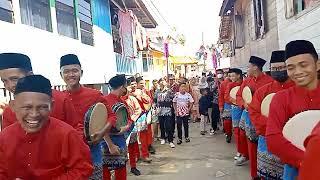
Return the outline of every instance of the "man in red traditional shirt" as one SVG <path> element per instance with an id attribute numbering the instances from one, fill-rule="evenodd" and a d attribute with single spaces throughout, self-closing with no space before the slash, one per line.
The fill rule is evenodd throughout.
<path id="1" fill-rule="evenodd" d="M 42 180 L 47 179 L 54 180 L 87 179 L 91 176 L 93 168 L 91 162 L 89 149 L 71 126 L 61 121 L 49 116 L 50 111 L 53 105 L 51 85 L 49 80 L 40 75 L 30 75 L 18 80 L 15 89 L 15 99 L 10 104 L 15 113 L 18 121 L 6 128 L 0 133 L 0 179 L 7 180 L 15 179 L 24 180 Z"/>
<path id="2" fill-rule="evenodd" d="M 146 108 L 145 108 L 144 104 L 147 104 L 151 102 L 151 98 L 142 90 L 137 88 L 138 87 L 137 82 L 137 80 L 141 81 L 143 79 L 140 77 L 136 78 L 132 77 L 130 78 L 132 85 L 131 83 L 131 88 L 132 90 L 131 95 L 135 97 L 137 99 L 142 110 L 142 113 L 146 114 L 147 112 Z M 146 127 L 146 129 L 139 131 L 139 138 L 141 145 L 141 159 L 143 162 L 150 163 L 152 162 L 152 158 L 151 160 L 150 155 L 148 148 L 148 147 L 150 143 L 148 141 L 148 127 Z"/>
<path id="3" fill-rule="evenodd" d="M 301 112 L 309 110 L 320 110 L 320 85 L 317 78 L 318 62 L 318 55 L 312 43 L 304 40 L 297 40 L 291 42 L 286 45 L 286 63 L 288 76 L 295 82 L 295 86 L 283 91 L 278 92 L 274 97 L 271 103 L 270 108 L 269 118 L 267 122 L 266 136 L 268 148 L 271 152 L 280 158 L 282 162 L 286 164 L 284 178 L 287 178 L 295 173 L 295 169 L 299 169 L 304 156 L 304 152 L 293 145 L 286 139 L 284 137 L 282 133 L 283 128 L 290 118 Z"/>
<path id="4" fill-rule="evenodd" d="M 118 121 L 121 121 L 121 119 L 118 119 L 116 114 L 117 112 L 117 107 L 124 106 L 128 109 L 126 103 L 120 97 L 127 95 L 127 81 L 124 74 L 118 75 L 113 77 L 109 80 L 109 84 L 112 90 L 105 98 L 107 103 L 108 119 L 108 124 L 110 123 L 112 129 L 115 129 Z M 124 135 L 128 130 L 131 125 L 132 120 L 130 119 L 125 127 L 121 127 L 120 132 L 111 136 L 111 142 L 106 142 L 108 147 L 110 143 L 118 145 L 118 148 L 122 149 L 123 154 L 119 153 L 117 157 L 108 156 L 110 159 L 106 159 L 107 161 L 111 159 L 116 164 L 113 165 L 117 166 L 118 162 L 123 161 L 126 156 L 126 139 Z M 104 168 L 104 180 L 111 180 L 111 175 L 110 170 L 115 170 L 115 180 L 127 180 L 126 165 L 126 160 L 123 166 L 119 167 L 115 169 L 111 169 L 111 167 Z M 110 129 L 108 129 L 107 133 L 111 133 Z M 108 162 L 111 163 L 113 162 Z"/>
<path id="5" fill-rule="evenodd" d="M 219 106 L 220 113 L 221 112 L 223 112 L 225 102 L 225 98 L 226 88 L 228 83 L 231 82 L 228 76 L 223 79 L 225 80 L 221 82 L 218 94 L 219 94 L 218 100 Z"/>
<path id="6" fill-rule="evenodd" d="M 251 122 L 248 111 L 249 111 L 248 106 L 249 106 L 251 102 L 246 102 L 244 103 L 245 111 L 244 109 L 245 126 L 246 134 L 248 142 L 248 150 L 249 154 L 250 166 L 251 175 L 252 179 L 259 179 L 257 173 L 257 149 L 258 137 L 255 131 L 255 129 Z M 248 80 L 247 85 L 250 89 L 253 96 L 256 90 L 257 90 L 264 85 L 269 83 L 273 81 L 273 79 L 262 71 L 264 66 L 266 62 L 264 59 L 254 56 L 251 56 L 249 62 L 248 73 L 253 77 Z"/>
<path id="7" fill-rule="evenodd" d="M 140 155 L 138 140 L 138 134 L 137 132 L 133 132 L 130 134 L 128 147 L 129 161 L 131 169 L 130 172 L 137 176 L 141 176 L 141 172 L 137 169 L 137 161 Z M 142 113 L 142 109 L 137 99 L 132 95 L 131 80 L 133 80 L 136 78 L 132 77 L 127 79 L 127 94 L 128 95 L 120 97 L 127 103 L 128 107 L 132 121 L 135 122 L 140 118 Z"/>
<path id="8" fill-rule="evenodd" d="M 299 176 L 298 180 L 319 180 L 320 178 L 319 164 L 320 162 L 320 152 L 319 154 L 320 146 L 320 123 L 318 123 L 318 124 L 313 130 L 311 135 L 305 140 L 304 145 L 306 149 L 303 161 L 299 170 Z"/>
<path id="9" fill-rule="evenodd" d="M 76 109 L 79 117 L 82 119 L 81 124 L 84 124 L 85 115 L 90 108 L 95 104 L 99 102 L 103 103 L 107 106 L 105 99 L 103 97 L 102 93 L 96 90 L 89 88 L 84 87 L 79 83 L 83 73 L 81 64 L 77 56 L 73 54 L 68 54 L 61 57 L 60 62 L 60 74 L 64 81 L 67 85 L 67 90 L 63 92 L 69 98 Z M 92 136 L 93 142 L 85 142 L 90 144 L 90 150 L 94 165 L 94 171 L 93 175 L 90 179 L 102 179 L 103 175 L 102 169 L 103 165 L 103 161 L 102 152 L 100 146 L 100 142 L 105 135 L 107 126 L 102 131 Z M 109 148 L 110 148 L 113 153 L 116 153 L 117 148 L 114 144 L 110 144 Z M 110 139 L 109 137 L 106 139 Z"/>
<path id="10" fill-rule="evenodd" d="M 221 85 L 221 87 L 219 93 L 218 102 L 219 100 L 219 107 L 221 114 L 221 118 L 223 121 L 223 126 L 224 132 L 226 136 L 226 142 L 229 143 L 231 142 L 232 132 L 232 128 L 231 109 L 231 103 L 229 97 L 228 99 L 229 94 L 227 94 L 227 88 L 232 81 L 230 79 L 230 74 L 233 72 L 229 70 L 228 73 L 226 73 L 227 78 L 225 80 Z M 223 106 L 221 108 L 221 103 L 224 102 Z M 209 115 L 210 117 L 210 114 Z"/>
<path id="11" fill-rule="evenodd" d="M 243 109 L 237 105 L 236 99 L 232 98 L 230 95 L 230 91 L 234 88 L 238 86 L 240 87 L 242 83 L 243 79 L 243 77 L 242 70 L 241 70 L 237 68 L 233 68 L 229 70 L 230 74 L 230 79 L 232 82 L 228 84 L 226 90 L 225 99 L 229 101 L 231 104 L 231 114 L 232 124 L 235 142 L 236 142 L 237 152 L 238 152 L 235 158 L 236 161 L 241 155 L 239 150 L 240 148 L 240 144 L 239 140 L 240 134 L 239 124 L 241 117 Z"/>
<path id="12" fill-rule="evenodd" d="M 15 53 L 2 53 L 0 56 L 0 76 L 3 83 L 5 87 L 9 92 L 14 93 L 16 88 L 17 81 L 21 78 L 33 74 L 32 70 L 32 66 L 29 57 L 23 54 Z M 65 122 L 75 128 L 82 137 L 83 134 L 83 126 L 80 122 L 80 118 L 77 114 L 74 107 L 71 102 L 63 93 L 56 90 L 52 90 L 53 98 L 55 105 L 51 111 L 50 116 L 56 118 Z M 10 107 L 6 107 L 3 112 L 2 119 L 2 130 L 17 121 L 15 114 Z"/>
<path id="13" fill-rule="evenodd" d="M 137 83 L 137 89 L 139 89 L 143 92 L 144 96 L 146 95 L 150 98 L 146 98 L 144 99 L 147 101 L 143 102 L 143 108 L 146 113 L 150 113 L 151 116 L 151 109 L 153 101 L 150 91 L 149 92 L 146 88 L 145 80 L 141 77 L 137 77 L 136 79 Z M 150 154 L 155 154 L 155 148 L 152 146 L 153 142 L 152 126 L 151 122 L 149 122 L 147 132 L 146 130 L 147 135 L 146 137 L 142 136 L 143 138 L 147 138 L 143 141 L 146 141 L 148 146 L 149 147 L 147 147 Z"/>
<path id="14" fill-rule="evenodd" d="M 271 56 L 270 65 L 271 75 L 274 80 L 270 83 L 265 85 L 257 90 L 254 95 L 251 103 L 249 106 L 249 112 L 250 118 L 256 130 L 257 135 L 259 135 L 258 146 L 258 173 L 259 177 L 266 179 L 282 179 L 283 173 L 283 166 L 280 160 L 275 156 L 267 150 L 266 145 L 265 134 L 268 117 L 261 114 L 261 104 L 265 97 L 272 93 L 276 93 L 282 90 L 288 89 L 288 88 L 293 86 L 294 84 L 288 77 L 286 69 L 285 58 L 285 51 L 274 51 Z"/>
<path id="15" fill-rule="evenodd" d="M 245 165 L 248 160 L 249 154 L 248 150 L 248 146 L 246 134 L 245 129 L 245 121 L 244 116 L 245 116 L 247 112 L 245 111 L 244 110 L 244 102 L 242 98 L 242 94 L 244 87 L 246 87 L 252 75 L 248 74 L 249 76 L 243 80 L 242 84 L 241 84 L 239 89 L 236 95 L 236 102 L 238 106 L 238 107 L 242 109 L 242 112 L 239 123 L 239 138 L 238 136 L 239 147 L 238 151 L 241 156 L 234 159 L 236 159 L 235 164 L 236 166 L 240 166 Z"/>

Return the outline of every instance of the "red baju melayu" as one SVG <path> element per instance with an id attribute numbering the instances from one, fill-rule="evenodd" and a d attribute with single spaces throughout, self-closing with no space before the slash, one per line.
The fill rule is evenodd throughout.
<path id="1" fill-rule="evenodd" d="M 266 149 L 265 133 L 268 117 L 261 114 L 261 104 L 265 97 L 270 94 L 279 92 L 279 91 L 287 89 L 295 85 L 292 81 L 288 81 L 284 83 L 281 83 L 275 80 L 270 83 L 265 85 L 257 90 L 254 94 L 252 101 L 249 106 L 249 113 L 251 121 L 254 126 L 256 130 L 257 135 L 259 135 L 258 150 L 258 173 L 266 179 L 270 178 L 271 179 L 276 179 L 282 177 L 283 173 L 283 166 L 278 157 L 275 156 Z"/>
<path id="2" fill-rule="evenodd" d="M 233 126 L 233 131 L 235 142 L 236 142 L 237 152 L 239 152 L 240 146 L 240 133 L 239 122 L 241 117 L 238 118 L 240 119 L 233 119 L 235 116 L 232 115 L 233 114 L 233 110 L 231 108 L 231 113 Z M 237 105 L 232 103 L 231 100 L 230 93 L 231 89 L 232 89 L 237 86 L 241 86 L 242 82 L 242 81 L 240 82 L 232 82 L 228 84 L 226 90 L 225 99 L 229 101 L 232 105 L 233 106 L 237 106 Z M 234 100 L 236 100 L 235 98 Z M 234 103 L 236 103 L 235 101 Z"/>
<path id="3" fill-rule="evenodd" d="M 144 158 L 148 158 L 150 155 L 148 150 L 148 146 L 152 144 L 152 129 L 151 124 L 149 124 L 146 130 L 142 131 L 139 132 L 139 136 L 141 145 L 141 156 Z M 144 105 L 145 104 L 150 104 L 150 107 L 152 101 L 150 97 L 145 93 L 145 90 L 139 90 L 137 91 L 141 91 L 141 92 L 140 96 L 136 97 L 141 107 L 143 112 L 147 113 L 145 108 Z M 151 139 L 150 137 L 151 135 Z"/>
<path id="4" fill-rule="evenodd" d="M 299 176 L 298 180 L 319 180 L 320 178 L 319 164 L 320 162 L 320 152 L 319 154 L 320 148 L 320 123 L 318 123 L 318 124 L 314 129 L 311 135 L 305 140 L 304 144 L 306 148 L 304 158 L 299 171 Z"/>
<path id="5" fill-rule="evenodd" d="M 278 92 L 274 97 L 271 103 L 270 108 L 269 118 L 267 124 L 266 136 L 268 148 L 271 152 L 280 158 L 282 162 L 288 164 L 297 168 L 299 168 L 304 156 L 304 152 L 293 145 L 287 140 L 283 136 L 282 132 L 283 128 L 290 118 L 297 114 L 307 110 L 320 110 L 320 84 L 319 82 L 317 88 L 313 90 L 309 90 L 301 87 L 295 86 L 283 91 Z"/>
<path id="6" fill-rule="evenodd" d="M 121 98 L 114 94 L 111 93 L 104 97 L 106 101 L 107 105 L 108 117 L 108 123 L 109 121 L 112 125 L 112 128 L 115 128 L 118 119 L 114 108 L 116 105 L 120 103 L 125 105 L 127 107 L 127 111 L 130 112 L 130 111 L 125 101 L 124 102 Z M 115 170 L 115 179 L 120 180 L 126 180 L 127 178 L 126 166 L 125 166 Z M 111 180 L 111 174 L 109 168 L 106 166 L 104 166 L 103 171 L 104 175 L 103 173 L 104 180 Z M 128 117 L 128 123 L 130 125 L 129 123 L 132 123 L 132 121 L 130 117 Z M 119 142 L 112 142 L 116 145 L 119 146 L 117 143 Z M 126 140 L 127 139 L 122 139 L 122 142 L 125 142 Z M 127 148 L 125 147 L 118 147 L 121 148 Z"/>
<path id="7" fill-rule="evenodd" d="M 89 148 L 81 139 L 73 128 L 65 123 L 53 118 L 49 118 L 45 125 L 41 129 L 39 132 L 33 133 L 26 133 L 18 122 L 15 123 L 3 130 L 0 135 L 0 179 L 7 180 L 15 180 L 16 177 L 24 180 L 42 180 L 46 179 L 55 180 L 60 180 L 79 179 L 84 180 L 90 177 L 93 169 L 90 154 Z"/>
<path id="8" fill-rule="evenodd" d="M 101 92 L 98 91 L 94 89 L 88 88 L 81 86 L 78 90 L 72 91 L 67 91 L 69 90 L 64 91 L 65 95 L 70 99 L 74 107 L 75 107 L 79 117 L 81 118 L 81 123 L 83 126 L 84 122 L 85 115 L 90 108 L 92 106 L 97 103 L 103 103 L 107 106 L 106 102 Z M 99 145 L 92 145 L 90 146 L 91 154 L 92 159 L 93 157 L 94 170 L 93 177 L 89 177 L 92 178 L 99 178 L 103 176 L 103 173 L 101 169 L 103 165 L 103 160 L 102 153 L 101 149 Z M 83 140 L 87 143 L 85 139 Z"/>
<path id="9" fill-rule="evenodd" d="M 274 81 L 260 88 L 256 91 L 254 95 L 251 103 L 249 106 L 249 112 L 251 120 L 256 129 L 257 136 L 258 135 L 266 136 L 265 135 L 266 127 L 268 118 L 262 115 L 261 112 L 261 104 L 265 97 L 270 94 L 279 92 L 279 91 L 287 89 L 295 85 L 293 81 L 288 81 L 284 83 L 279 83 L 278 81 L 274 80 Z"/>
<path id="10" fill-rule="evenodd" d="M 137 159 L 138 159 L 140 154 L 138 141 L 137 140 L 137 133 L 131 133 L 131 135 L 128 147 L 129 159 L 130 167 L 132 168 L 136 168 Z M 125 100 L 128 106 L 129 112 L 130 110 L 130 115 L 133 122 L 135 122 L 140 116 L 142 112 L 142 108 L 141 108 L 139 103 L 137 99 L 133 96 L 130 95 L 128 96 L 123 97 L 123 100 Z"/>
<path id="11" fill-rule="evenodd" d="M 223 122 L 223 126 L 225 134 L 230 137 L 232 136 L 232 127 L 231 110 L 231 104 L 232 104 L 229 97 L 230 90 L 229 88 L 229 93 L 228 90 L 228 85 L 229 87 L 230 88 L 230 84 L 234 83 L 228 80 L 226 80 L 221 84 L 221 88 L 219 90 L 219 105 L 220 107 L 220 102 L 222 102 L 222 100 L 220 100 L 220 98 L 223 99 L 224 103 L 223 113 L 222 114 Z M 230 109 L 226 109 L 227 106 Z M 222 96 L 223 94 L 223 97 L 220 96 Z M 220 94 L 221 92 L 221 95 Z"/>
<path id="12" fill-rule="evenodd" d="M 227 86 L 227 85 L 230 81 L 229 79 L 225 79 L 220 85 L 219 92 L 218 91 L 219 96 L 218 99 L 219 109 L 223 109 L 225 101 L 225 93 Z"/>
<path id="13" fill-rule="evenodd" d="M 244 123 L 245 123 L 243 118 L 241 117 L 239 124 L 239 139 L 238 137 L 239 148 L 238 150 L 241 155 L 245 157 L 249 157 L 248 146 L 247 139 L 245 131 Z M 243 109 L 244 109 L 244 102 L 242 98 L 242 92 L 245 86 L 247 86 L 247 83 L 251 77 L 247 77 L 249 78 L 244 79 L 240 86 L 240 87 L 236 95 L 236 102 L 239 107 Z"/>

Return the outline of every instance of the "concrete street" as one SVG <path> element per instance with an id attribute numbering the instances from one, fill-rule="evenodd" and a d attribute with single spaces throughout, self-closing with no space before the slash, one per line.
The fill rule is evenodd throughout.
<path id="1" fill-rule="evenodd" d="M 156 142 L 155 146 L 157 151 L 156 155 L 152 156 L 153 161 L 152 164 L 140 163 L 138 165 L 138 169 L 140 169 L 142 174 L 141 176 L 136 177 L 129 173 L 128 180 L 250 180 L 248 165 L 241 167 L 235 167 L 233 158 L 236 152 L 234 143 L 228 144 L 225 141 L 225 136 L 221 132 L 211 137 L 208 133 L 206 136 L 201 136 L 199 132 L 199 123 L 190 123 L 191 142 L 187 144 L 184 141 L 182 145 L 176 145 L 176 149 L 171 149 L 168 144 L 164 145 L 160 145 L 160 142 Z"/>

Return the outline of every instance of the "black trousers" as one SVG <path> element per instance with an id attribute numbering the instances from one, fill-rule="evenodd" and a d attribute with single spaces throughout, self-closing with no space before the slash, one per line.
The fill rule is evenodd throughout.
<path id="1" fill-rule="evenodd" d="M 178 138 L 181 139 L 182 139 L 182 127 L 183 125 L 184 129 L 185 138 L 189 138 L 189 126 L 188 119 L 189 121 L 189 116 L 180 117 L 178 116 L 175 118 L 177 118 L 176 120 L 177 124 Z"/>
<path id="2" fill-rule="evenodd" d="M 212 119 L 211 125 L 213 130 L 216 131 L 218 126 L 218 122 L 220 121 L 220 113 L 218 104 L 213 104 L 213 108 L 212 113 L 211 115 Z"/>
<path id="3" fill-rule="evenodd" d="M 166 139 L 166 134 L 167 136 L 169 144 L 171 142 L 173 142 L 173 134 L 172 127 L 173 129 L 172 122 L 173 121 L 174 121 L 172 117 L 173 116 L 158 116 L 159 123 L 160 123 L 161 139 Z"/>

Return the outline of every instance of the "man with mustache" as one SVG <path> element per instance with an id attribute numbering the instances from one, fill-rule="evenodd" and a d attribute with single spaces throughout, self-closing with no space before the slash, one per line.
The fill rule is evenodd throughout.
<path id="1" fill-rule="evenodd" d="M 52 93 L 50 81 L 41 75 L 31 75 L 19 79 L 16 85 L 14 94 L 15 98 L 10 104 L 17 118 L 17 122 L 4 129 L 0 135 L 0 179 L 30 180 L 57 179 L 87 179 L 91 176 L 93 168 L 91 162 L 89 149 L 71 126 L 55 118 L 49 116 L 51 110 L 54 105 L 54 101 L 52 101 Z"/>

